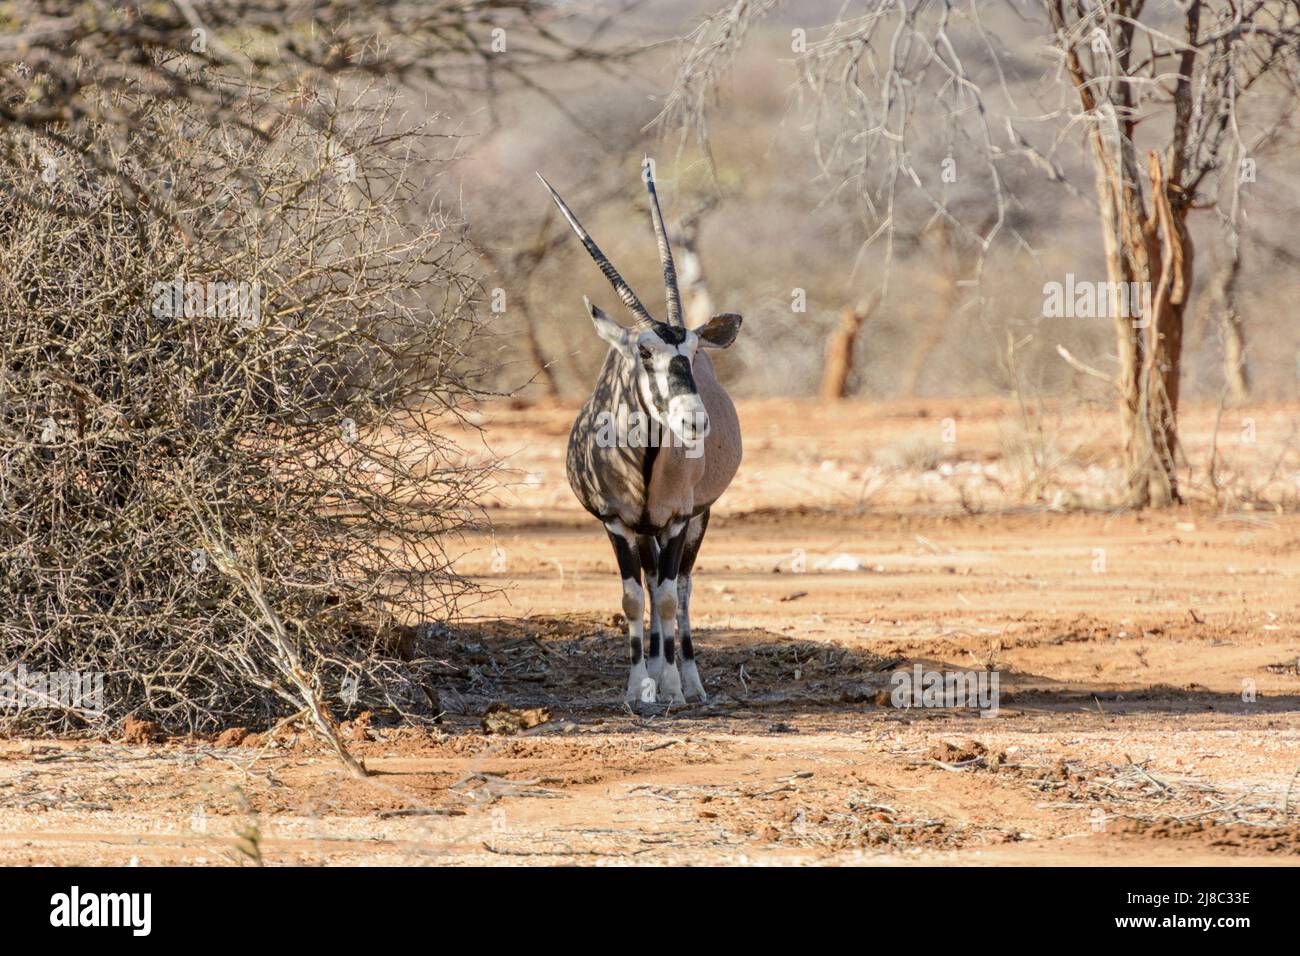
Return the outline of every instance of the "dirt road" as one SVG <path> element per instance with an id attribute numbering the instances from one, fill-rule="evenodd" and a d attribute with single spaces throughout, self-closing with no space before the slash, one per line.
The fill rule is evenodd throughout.
<path id="1" fill-rule="evenodd" d="M 562 479 L 565 410 L 487 412 L 487 441 L 516 469 L 492 508 L 496 534 L 465 542 L 459 568 L 500 589 L 446 634 L 449 676 L 438 692 L 447 717 L 435 732 L 356 721 L 346 728 L 373 776 L 356 782 L 292 729 L 277 736 L 132 746 L 114 742 L 0 741 L 0 863 L 582 863 L 865 862 L 1217 864 L 1300 861 L 1300 630 L 1300 519 L 1258 503 L 1139 516 L 1075 508 L 1095 492 L 1100 457 L 1090 460 L 1094 422 L 1065 422 L 1049 439 L 1069 450 L 1029 507 L 997 502 L 1018 479 L 1005 407 L 884 409 L 816 420 L 759 404 L 741 409 L 750 439 L 742 475 L 709 529 L 693 599 L 696 641 L 710 702 L 644 718 L 620 707 L 626 667 L 613 558 L 596 524 L 576 509 Z M 998 709 L 893 706 L 891 674 L 914 669 L 998 676 Z M 548 709 L 550 720 L 517 736 L 484 735 L 479 718 L 492 701 Z M 1282 460 L 1282 492 L 1292 461 L 1265 440 L 1231 459 L 1242 482 Z M 1188 414 L 1189 451 L 1209 434 L 1212 410 Z M 1295 421 L 1295 410 L 1257 409 L 1259 423 Z M 933 429 L 937 453 L 906 444 Z M 955 417 L 958 440 L 943 447 L 943 419 Z"/>

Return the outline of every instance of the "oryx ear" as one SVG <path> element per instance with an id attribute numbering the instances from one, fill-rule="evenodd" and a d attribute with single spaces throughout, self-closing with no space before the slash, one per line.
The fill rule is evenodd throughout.
<path id="1" fill-rule="evenodd" d="M 732 345 L 736 338 L 743 320 L 741 315 L 733 313 L 721 313 L 713 316 L 705 325 L 696 330 L 701 345 L 708 348 L 726 348 Z"/>
<path id="2" fill-rule="evenodd" d="M 625 353 L 630 350 L 631 332 L 626 328 L 615 321 L 606 313 L 584 296 L 583 299 L 598 335 L 616 349 Z"/>

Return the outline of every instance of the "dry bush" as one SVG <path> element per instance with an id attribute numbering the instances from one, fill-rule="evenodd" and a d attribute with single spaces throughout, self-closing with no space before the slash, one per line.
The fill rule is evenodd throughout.
<path id="1" fill-rule="evenodd" d="M 914 436 L 903 440 L 897 441 L 877 450 L 874 457 L 877 464 L 890 471 L 919 472 L 933 471 L 945 460 L 945 450 L 943 445 L 921 436 Z"/>
<path id="2" fill-rule="evenodd" d="M 304 97 L 271 139 L 205 120 L 199 107 L 118 91 L 99 110 L 142 117 L 146 143 L 106 124 L 88 123 L 52 135 L 6 130 L 7 163 L 0 166 L 0 451 L 0 659 L 9 670 L 101 672 L 106 682 L 102 715 L 49 706 L 7 716 L 9 725 L 60 731 L 107 726 L 130 714 L 158 721 L 167 731 L 208 730 L 232 721 L 262 723 L 286 713 L 371 708 L 418 718 L 432 714 L 430 642 L 437 628 L 411 626 L 447 617 L 470 587 L 451 569 L 446 544 L 478 520 L 474 500 L 486 475 L 455 464 L 437 426 L 467 391 L 454 370 L 474 323 L 474 284 L 461 269 L 462 250 L 442 236 L 446 224 L 427 207 L 407 221 L 410 199 L 425 190 L 409 157 L 430 131 L 398 122 L 383 95 L 363 91 L 341 105 L 336 90 Z M 136 181 L 153 184 L 169 215 L 67 158 L 75 148 L 85 155 L 113 154 Z M 170 310 L 168 288 L 179 278 L 200 292 Z M 218 283 L 243 283 L 244 302 L 216 297 Z M 258 111 L 249 85 L 247 118 Z"/>

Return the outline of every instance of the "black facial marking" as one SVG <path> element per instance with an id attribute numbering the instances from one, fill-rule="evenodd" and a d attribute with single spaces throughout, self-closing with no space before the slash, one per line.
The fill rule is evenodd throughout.
<path id="1" fill-rule="evenodd" d="M 644 363 L 649 388 L 650 398 L 655 408 L 662 414 L 666 411 L 668 398 L 671 393 L 665 394 L 661 391 L 659 377 L 656 373 L 653 361 Z"/>
<path id="2" fill-rule="evenodd" d="M 684 356 L 679 355 L 673 357 L 669 362 L 667 371 L 668 391 L 670 397 L 692 394 L 696 394 L 696 387 L 693 377 L 690 360 Z"/>
<path id="3" fill-rule="evenodd" d="M 687 333 L 686 329 L 659 323 L 655 328 L 655 332 L 661 340 L 670 345 L 677 346 L 685 342 Z"/>

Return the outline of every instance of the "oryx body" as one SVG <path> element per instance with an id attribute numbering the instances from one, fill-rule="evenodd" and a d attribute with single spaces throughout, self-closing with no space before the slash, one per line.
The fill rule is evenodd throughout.
<path id="1" fill-rule="evenodd" d="M 730 484 L 743 454 L 735 406 L 716 378 L 705 348 L 730 346 L 740 328 L 741 316 L 727 313 L 715 316 L 697 330 L 684 327 L 671 252 L 648 166 L 645 175 L 665 279 L 668 322 L 655 321 L 553 189 L 551 195 L 637 322 L 625 329 L 588 301 L 587 307 L 599 335 L 611 345 L 592 392 L 575 420 L 568 444 L 567 475 L 582 506 L 602 522 L 614 548 L 623 585 L 623 611 L 628 623 L 631 663 L 625 701 L 633 706 L 648 700 L 676 703 L 707 697 L 694 658 L 689 619 L 692 572 L 712 506 Z M 649 649 L 644 648 L 646 606 L 650 609 Z M 678 636 L 681 643 L 680 670 L 675 650 Z"/>

